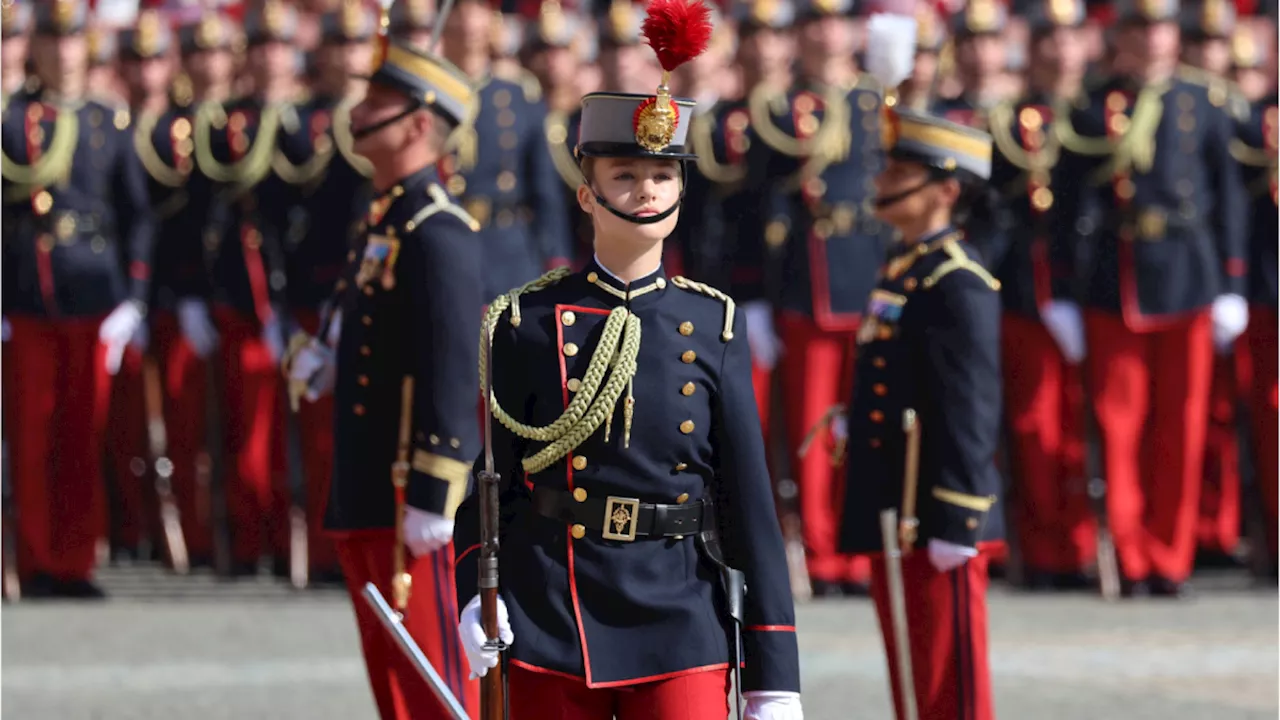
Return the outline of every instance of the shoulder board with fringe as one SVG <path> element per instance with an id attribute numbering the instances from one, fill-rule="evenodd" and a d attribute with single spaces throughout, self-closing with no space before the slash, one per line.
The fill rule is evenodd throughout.
<path id="1" fill-rule="evenodd" d="M 408 233 L 412 232 L 428 219 L 440 213 L 450 214 L 461 220 L 473 233 L 480 229 L 480 224 L 460 206 L 456 204 L 444 189 L 437 184 L 433 183 L 428 185 L 426 193 L 432 202 L 417 212 L 404 226 L 404 231 Z"/>
<path id="2" fill-rule="evenodd" d="M 734 338 L 733 328 L 736 304 L 731 296 L 709 285 L 680 276 L 674 276 L 670 280 L 673 285 L 682 290 L 707 296 L 719 301 L 724 304 L 724 319 L 721 336 L 722 342 L 729 342 Z"/>
<path id="3" fill-rule="evenodd" d="M 934 269 L 922 282 L 922 287 L 927 290 L 935 287 L 942 278 L 955 271 L 960 270 L 968 271 L 979 277 L 991 290 L 996 291 L 1000 290 L 1001 284 L 978 262 L 968 257 L 955 238 L 949 238 L 938 247 L 949 257 Z"/>
<path id="4" fill-rule="evenodd" d="M 486 314 L 483 327 L 495 327 L 500 316 L 509 308 L 511 312 L 509 317 L 511 325 L 518 328 L 522 321 L 520 303 L 520 297 L 552 287 L 573 272 L 567 265 L 550 270 L 534 280 L 499 296 L 492 301 Z"/>

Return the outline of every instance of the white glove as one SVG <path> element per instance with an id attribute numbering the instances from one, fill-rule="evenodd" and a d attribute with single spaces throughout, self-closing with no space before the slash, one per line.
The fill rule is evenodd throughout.
<path id="1" fill-rule="evenodd" d="M 0 342 L 8 342 L 12 336 L 12 328 L 7 318 L 2 318 L 2 329 L 0 329 Z"/>
<path id="2" fill-rule="evenodd" d="M 312 339 L 307 345 L 297 351 L 289 368 L 289 379 L 307 384 L 305 398 L 312 403 L 332 391 L 336 381 L 336 360 L 331 350 Z"/>
<path id="3" fill-rule="evenodd" d="M 803 720 L 803 715 L 799 693 L 780 691 L 748 691 L 743 693 L 746 704 L 744 711 L 744 720 Z"/>
<path id="4" fill-rule="evenodd" d="M 473 597 L 463 609 L 460 615 L 458 631 L 470 668 L 470 680 L 485 676 L 490 669 L 497 666 L 499 658 L 499 651 L 495 649 L 485 649 L 484 645 L 487 639 L 481 620 L 481 601 L 478 595 Z M 500 595 L 497 599 L 498 639 L 508 646 L 514 642 L 514 635 L 511 629 L 508 610 Z"/>
<path id="5" fill-rule="evenodd" d="M 842 412 L 833 416 L 830 423 L 830 431 L 834 440 L 838 442 L 847 440 L 848 436 L 848 424 L 847 415 Z"/>
<path id="6" fill-rule="evenodd" d="M 747 329 L 747 338 L 754 363 L 764 369 L 773 370 L 782 351 L 781 341 L 775 332 L 772 309 L 767 301 L 749 301 L 743 305 Z"/>
<path id="7" fill-rule="evenodd" d="M 278 310 L 273 312 L 263 327 L 261 337 L 268 350 L 273 365 L 279 367 L 280 363 L 283 358 L 285 349 L 281 326 L 281 315 Z"/>
<path id="8" fill-rule="evenodd" d="M 1055 300 L 1050 302 L 1040 313 L 1046 328 L 1055 341 L 1066 360 L 1072 364 L 1077 364 L 1085 357 L 1086 347 L 1082 314 L 1079 306 L 1072 302 Z"/>
<path id="9" fill-rule="evenodd" d="M 1234 294 L 1220 295 L 1214 300 L 1211 310 L 1211 318 L 1215 348 L 1221 353 L 1229 351 L 1236 339 L 1244 332 L 1248 323 L 1249 315 L 1247 302 L 1242 296 Z"/>
<path id="10" fill-rule="evenodd" d="M 210 318 L 206 304 L 202 300 L 189 298 L 178 301 L 177 312 L 180 330 L 183 337 L 198 357 L 206 359 L 218 344 L 218 335 Z"/>
<path id="11" fill-rule="evenodd" d="M 971 547 L 952 543 L 934 538 L 929 541 L 927 550 L 930 562 L 939 572 L 946 572 L 961 566 L 970 559 L 978 555 L 978 549 Z"/>
<path id="12" fill-rule="evenodd" d="M 337 308 L 333 313 L 330 319 L 330 324 L 324 340 L 327 345 L 331 348 L 336 348 L 339 344 L 342 326 L 342 321 L 343 317 L 341 308 Z"/>
<path id="13" fill-rule="evenodd" d="M 105 366 L 109 375 L 115 376 L 119 371 L 125 349 L 137 332 L 143 321 L 142 312 L 137 302 L 127 301 L 116 307 L 101 324 L 99 331 L 99 339 L 106 347 L 106 357 Z"/>
<path id="14" fill-rule="evenodd" d="M 453 537 L 454 521 L 437 514 L 406 506 L 403 529 L 403 541 L 415 558 L 435 552 L 449 543 Z"/>

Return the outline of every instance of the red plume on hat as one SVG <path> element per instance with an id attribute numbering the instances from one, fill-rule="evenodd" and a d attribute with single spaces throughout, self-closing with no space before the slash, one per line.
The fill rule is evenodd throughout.
<path id="1" fill-rule="evenodd" d="M 647 16 L 642 25 L 642 33 L 655 53 L 663 70 L 662 79 L 656 95 L 638 106 L 633 116 L 633 126 L 638 144 L 653 152 L 660 152 L 669 145 L 679 124 L 679 110 L 671 101 L 669 87 L 670 73 L 681 65 L 698 56 L 707 49 L 713 30 L 709 8 L 700 0 L 652 0 L 647 8 Z"/>

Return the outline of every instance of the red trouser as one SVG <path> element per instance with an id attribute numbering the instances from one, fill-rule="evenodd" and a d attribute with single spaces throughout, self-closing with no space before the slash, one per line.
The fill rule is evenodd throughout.
<path id="1" fill-rule="evenodd" d="M 164 412 L 169 458 L 174 464 L 172 487 L 187 548 L 193 560 L 211 560 L 213 552 L 212 516 L 207 474 L 199 470 L 202 451 L 206 443 L 205 405 L 206 401 L 206 364 L 182 337 L 176 315 L 170 311 L 153 315 L 151 345 L 158 359 L 163 380 Z"/>
<path id="2" fill-rule="evenodd" d="M 280 372 L 262 335 L 260 323 L 231 309 L 218 307 L 213 310 L 220 339 L 218 352 L 222 373 L 219 395 L 223 401 L 224 460 L 228 515 L 232 537 L 232 559 L 238 563 L 255 563 L 265 552 L 281 558 L 288 558 L 288 509 L 283 489 L 275 481 L 273 454 L 279 443 L 278 413 Z"/>
<path id="3" fill-rule="evenodd" d="M 1142 333 L 1132 332 L 1118 315 L 1089 311 L 1084 318 L 1088 352 L 1086 363 L 1089 398 L 1096 414 L 1103 453 L 1109 521 L 1123 575 L 1130 580 L 1141 580 L 1152 574 L 1177 583 L 1188 579 L 1193 564 L 1213 354 L 1209 313 L 1199 313 L 1165 329 Z"/>
<path id="4" fill-rule="evenodd" d="M 691 672 L 664 679 L 618 687 L 588 688 L 582 678 L 572 677 L 513 663 L 508 671 L 510 720 L 663 720 L 716 720 L 727 718 L 729 712 L 728 695 L 731 683 L 729 669 L 723 668 Z"/>
<path id="5" fill-rule="evenodd" d="M 1083 390 L 1077 369 L 1066 362 L 1050 334 L 1038 320 L 1012 314 L 1003 315 L 1003 368 L 1009 452 L 1016 486 L 1016 528 L 1024 563 L 1031 569 L 1046 572 L 1078 572 L 1094 555 L 1094 526 L 1085 479 L 1085 447 L 1083 433 Z"/>
<path id="6" fill-rule="evenodd" d="M 912 671 L 919 720 L 991 720 L 994 716 L 989 663 L 986 600 L 988 553 L 984 551 L 958 568 L 945 573 L 937 571 L 929 561 L 927 551 L 922 547 L 901 560 Z M 903 718 L 895 634 L 891 617 L 884 558 L 877 554 L 872 564 L 872 595 L 885 643 L 892 694 L 897 718 Z"/>
<path id="7" fill-rule="evenodd" d="M 8 318 L 12 332 L 11 340 L 4 344 L 4 384 L 7 415 L 5 428 L 11 456 L 12 488 L 16 514 L 18 571 L 24 579 L 41 572 L 62 580 L 89 580 L 96 562 L 96 543 L 106 532 L 106 513 L 101 460 L 111 387 L 105 368 L 105 347 L 97 340 L 102 317 L 53 320 L 15 315 Z"/>
<path id="8" fill-rule="evenodd" d="M 781 313 L 778 318 L 779 334 L 785 351 L 780 366 L 788 445 L 799 490 L 799 499 L 809 574 L 813 580 L 832 582 L 866 582 L 869 570 L 865 558 L 837 553 L 837 544 L 843 493 L 843 479 L 832 461 L 833 440 L 826 428 L 820 431 L 804 457 L 798 457 L 798 450 L 807 434 L 834 405 L 848 403 L 853 379 L 854 331 L 823 331 L 810 318 L 794 313 Z"/>
<path id="9" fill-rule="evenodd" d="M 156 504 L 149 464 L 149 451 L 147 442 L 143 374 L 143 352 L 131 346 L 126 349 L 119 372 L 113 379 L 109 408 L 110 422 L 106 429 L 107 457 L 110 467 L 110 535 L 114 545 L 129 549 L 137 549 L 142 539 L 155 537 Z"/>
<path id="10" fill-rule="evenodd" d="M 382 720 L 444 720 L 450 717 L 383 627 L 361 594 L 366 583 L 373 581 L 388 601 L 392 602 L 391 584 L 395 538 L 392 530 L 374 530 L 330 535 L 353 602 L 371 689 Z M 453 548 L 449 546 L 434 554 L 416 559 L 405 550 L 405 559 L 412 577 L 412 589 L 403 624 L 454 695 L 473 718 L 479 712 L 479 683 L 468 679 L 469 669 L 457 632 L 458 617 L 453 570 Z"/>
<path id="11" fill-rule="evenodd" d="M 1280 458 L 1277 441 L 1280 430 L 1280 387 L 1277 380 L 1278 373 L 1277 312 L 1275 308 L 1255 305 L 1251 309 L 1251 316 L 1245 339 L 1252 365 L 1252 387 L 1248 394 L 1252 427 L 1256 476 L 1267 524 L 1266 530 L 1270 545 L 1270 557 L 1273 564 L 1277 556 L 1278 462 Z"/>
<path id="12" fill-rule="evenodd" d="M 1241 502 L 1240 441 L 1237 407 L 1244 390 L 1242 369 L 1247 372 L 1247 350 L 1242 343 L 1226 355 L 1214 355 L 1204 458 L 1203 482 L 1200 499 L 1197 532 L 1198 546 L 1207 550 L 1228 553 L 1234 550 L 1239 540 Z"/>
<path id="13" fill-rule="evenodd" d="M 301 448 L 303 480 L 305 484 L 305 502 L 309 567 L 313 570 L 331 570 L 336 568 L 337 561 L 332 541 L 323 529 L 323 524 L 333 470 L 334 450 L 333 398 L 329 393 L 315 402 L 301 400 L 296 418 Z M 314 335 L 320 326 L 317 312 L 295 312 L 294 317 L 306 332 Z M 288 489 L 287 461 L 283 454 L 283 430 L 282 426 L 280 449 L 282 453 L 277 464 L 284 477 L 277 481 L 277 486 Z M 277 393 L 281 400 L 277 411 L 282 420 L 289 411 L 282 393 Z"/>

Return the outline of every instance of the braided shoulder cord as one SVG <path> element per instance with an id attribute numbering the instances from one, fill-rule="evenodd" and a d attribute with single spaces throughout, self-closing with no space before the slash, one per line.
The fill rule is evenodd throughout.
<path id="1" fill-rule="evenodd" d="M 734 335 L 732 331 L 734 321 L 736 304 L 732 297 L 713 287 L 681 276 L 673 276 L 670 281 L 677 287 L 687 291 L 697 292 L 721 301 L 725 304 L 724 322 L 721 337 L 722 341 L 727 342 L 733 339 Z"/>

